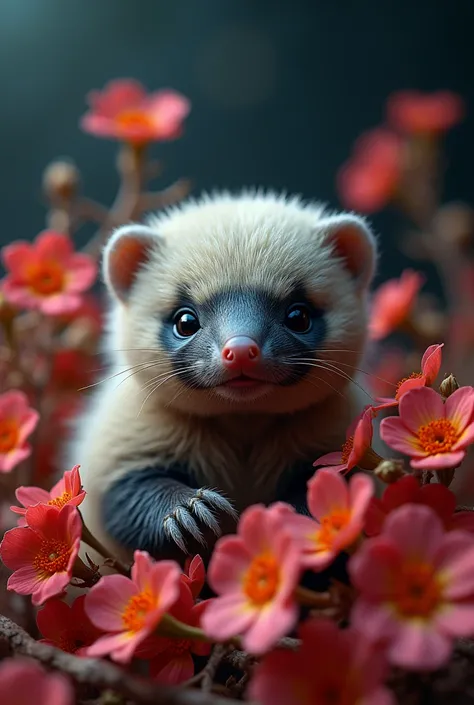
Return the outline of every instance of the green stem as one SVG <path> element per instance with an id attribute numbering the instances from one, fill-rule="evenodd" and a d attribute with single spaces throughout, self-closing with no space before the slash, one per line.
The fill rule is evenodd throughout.
<path id="1" fill-rule="evenodd" d="M 78 510 L 81 517 L 82 525 L 82 541 L 96 551 L 109 562 L 110 565 L 116 570 L 127 577 L 130 577 L 130 568 L 128 567 L 118 559 L 105 547 L 95 538 L 85 524 L 83 517 L 79 510 Z"/>

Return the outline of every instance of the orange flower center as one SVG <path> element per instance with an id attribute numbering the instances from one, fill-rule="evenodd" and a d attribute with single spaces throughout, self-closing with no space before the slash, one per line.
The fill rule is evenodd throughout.
<path id="1" fill-rule="evenodd" d="M 55 498 L 51 499 L 47 502 L 48 505 L 55 506 L 59 508 L 63 507 L 66 503 L 72 499 L 72 497 L 70 493 L 65 491 L 63 494 Z"/>
<path id="2" fill-rule="evenodd" d="M 398 402 L 399 398 L 399 395 L 400 389 L 402 385 L 405 382 L 411 379 L 421 379 L 424 375 L 420 372 L 414 372 L 409 375 L 409 376 L 402 379 L 397 383 L 396 388 L 395 398 Z"/>
<path id="3" fill-rule="evenodd" d="M 274 556 L 270 553 L 264 553 L 255 557 L 249 567 L 245 574 L 243 586 L 243 591 L 250 599 L 254 604 L 260 606 L 272 600 L 277 592 L 280 581 L 280 571 L 279 566 Z"/>
<path id="4" fill-rule="evenodd" d="M 347 462 L 351 452 L 353 448 L 354 436 L 350 436 L 345 442 L 342 447 L 342 456 L 341 460 L 343 464 Z"/>
<path id="5" fill-rule="evenodd" d="M 458 433 L 453 423 L 447 419 L 434 420 L 419 428 L 417 433 L 419 442 L 423 450 L 428 454 L 433 455 L 441 453 L 449 452 L 458 439 Z"/>
<path id="6" fill-rule="evenodd" d="M 19 430 L 17 422 L 11 419 L 4 419 L 0 421 L 0 453 L 5 454 L 11 451 L 18 445 L 19 435 Z"/>
<path id="7" fill-rule="evenodd" d="M 116 116 L 115 120 L 119 127 L 126 129 L 132 129 L 153 128 L 156 124 L 145 111 L 137 109 L 130 109 L 120 113 Z"/>
<path id="8" fill-rule="evenodd" d="M 51 575 L 58 572 L 63 572 L 67 570 L 71 552 L 71 546 L 64 541 L 53 539 L 44 539 L 39 552 L 36 556 L 33 562 L 34 568 L 39 572 Z"/>
<path id="9" fill-rule="evenodd" d="M 144 626 L 146 617 L 156 606 L 156 601 L 151 592 L 146 590 L 130 598 L 122 614 L 122 620 L 125 627 L 128 631 L 137 632 L 141 630 Z"/>
<path id="10" fill-rule="evenodd" d="M 320 521 L 321 527 L 317 533 L 317 542 L 320 546 L 320 550 L 331 550 L 333 546 L 334 540 L 338 534 L 349 522 L 351 517 L 351 513 L 349 509 L 341 508 L 335 508 L 332 512 L 322 517 Z"/>
<path id="11" fill-rule="evenodd" d="M 416 617 L 428 618 L 434 613 L 442 601 L 442 586 L 433 566 L 425 563 L 411 562 L 404 566 L 400 574 L 395 606 L 399 614 L 410 619 Z"/>
<path id="12" fill-rule="evenodd" d="M 49 261 L 43 261 L 33 264 L 28 268 L 27 275 L 27 279 L 29 287 L 36 295 L 43 296 L 51 296 L 64 290 L 65 274 L 64 270 L 58 262 L 51 260 Z"/>

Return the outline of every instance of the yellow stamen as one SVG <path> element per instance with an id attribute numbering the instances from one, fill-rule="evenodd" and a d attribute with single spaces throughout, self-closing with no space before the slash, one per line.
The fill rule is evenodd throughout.
<path id="1" fill-rule="evenodd" d="M 47 505 L 55 506 L 59 508 L 63 507 L 66 503 L 72 499 L 72 498 L 71 494 L 65 491 L 63 494 L 59 496 L 48 501 Z"/>
<path id="2" fill-rule="evenodd" d="M 12 419 L 4 419 L 0 421 L 0 453 L 5 454 L 11 451 L 18 445 L 19 431 L 18 423 Z"/>
<path id="3" fill-rule="evenodd" d="M 42 261 L 30 265 L 27 270 L 26 275 L 26 279 L 29 287 L 35 295 L 44 296 L 49 296 L 60 293 L 64 289 L 65 279 L 65 272 L 58 262 L 52 260 L 50 261 Z"/>
<path id="4" fill-rule="evenodd" d="M 432 421 L 425 425 L 420 427 L 417 434 L 419 442 L 422 448 L 427 454 L 434 455 L 440 453 L 450 452 L 453 446 L 457 441 L 459 437 L 458 431 L 452 422 L 447 419 L 438 419 Z"/>
<path id="5" fill-rule="evenodd" d="M 54 539 L 44 539 L 39 552 L 36 556 L 33 562 L 34 568 L 40 573 L 45 573 L 51 575 L 58 572 L 63 572 L 67 570 L 71 552 L 71 546 L 66 542 Z"/>
<path id="6" fill-rule="evenodd" d="M 125 627 L 128 631 L 137 632 L 141 630 L 144 626 L 146 617 L 150 611 L 156 608 L 156 600 L 150 592 L 145 590 L 130 598 L 122 614 L 122 620 Z"/>
<path id="7" fill-rule="evenodd" d="M 349 522 L 351 517 L 351 513 L 349 509 L 339 508 L 335 508 L 328 514 L 322 517 L 320 521 L 321 527 L 317 533 L 316 538 L 320 550 L 331 550 L 333 546 L 334 540 L 337 535 Z"/>
<path id="8" fill-rule="evenodd" d="M 402 567 L 398 580 L 395 608 L 400 615 L 407 618 L 429 618 L 436 610 L 442 602 L 442 585 L 435 571 L 434 566 L 426 563 L 411 562 Z"/>
<path id="9" fill-rule="evenodd" d="M 400 397 L 399 395 L 401 386 L 407 381 L 411 379 L 421 379 L 424 375 L 420 372 L 414 372 L 409 375 L 409 376 L 404 378 L 398 382 L 396 388 L 395 398 L 397 401 L 401 398 Z"/>
<path id="10" fill-rule="evenodd" d="M 345 442 L 342 447 L 342 454 L 341 463 L 343 464 L 347 463 L 349 457 L 352 451 L 353 447 L 354 440 L 354 436 L 350 436 Z"/>
<path id="11" fill-rule="evenodd" d="M 274 556 L 270 553 L 262 553 L 254 558 L 245 574 L 243 584 L 243 591 L 255 605 L 261 606 L 272 600 L 277 592 L 280 581 L 280 571 L 279 566 Z"/>

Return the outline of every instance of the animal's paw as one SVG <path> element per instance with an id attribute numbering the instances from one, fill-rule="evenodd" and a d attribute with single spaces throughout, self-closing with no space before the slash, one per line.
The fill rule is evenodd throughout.
<path id="1" fill-rule="evenodd" d="M 234 524 L 237 518 L 237 513 L 228 500 L 216 491 L 205 488 L 195 490 L 189 490 L 189 497 L 183 498 L 173 511 L 164 518 L 164 529 L 167 536 L 173 542 L 185 553 L 191 553 L 190 545 L 197 543 L 205 548 L 209 545 L 210 534 L 217 538 L 223 533 L 224 527 L 231 519 Z"/>

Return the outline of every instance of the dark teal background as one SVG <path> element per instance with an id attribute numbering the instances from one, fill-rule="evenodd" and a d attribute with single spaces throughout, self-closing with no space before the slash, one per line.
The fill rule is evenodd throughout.
<path id="1" fill-rule="evenodd" d="M 45 164 L 53 157 L 68 154 L 80 165 L 88 195 L 110 203 L 117 185 L 113 166 L 115 144 L 79 132 L 78 119 L 85 109 L 85 95 L 91 88 L 100 88 L 112 77 L 134 76 L 152 89 L 170 85 L 190 97 L 194 106 L 183 138 L 178 142 L 155 146 L 153 152 L 167 162 L 163 184 L 183 174 L 195 180 L 196 191 L 217 187 L 237 188 L 243 185 L 265 185 L 338 204 L 334 183 L 335 171 L 346 158 L 357 134 L 381 120 L 384 100 L 391 91 L 403 88 L 450 89 L 463 94 L 472 112 L 474 88 L 474 2 L 458 0 L 431 2 L 412 0 L 291 0 L 63 0 L 0 0 L 0 126 L 1 244 L 16 238 L 32 238 L 44 225 L 39 181 Z M 473 200 L 474 121 L 471 113 L 466 123 L 449 135 L 447 196 Z M 395 275 L 407 261 L 397 252 L 395 216 L 387 214 L 373 218 L 382 239 L 381 276 Z"/>

